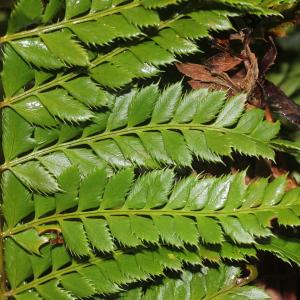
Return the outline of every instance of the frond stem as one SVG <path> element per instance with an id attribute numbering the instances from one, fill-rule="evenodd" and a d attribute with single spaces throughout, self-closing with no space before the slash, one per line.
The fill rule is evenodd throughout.
<path id="1" fill-rule="evenodd" d="M 69 142 L 54 145 L 50 147 L 36 151 L 24 156 L 11 161 L 5 163 L 1 166 L 2 170 L 8 169 L 19 164 L 29 161 L 50 153 L 85 144 L 88 145 L 91 143 L 107 139 L 113 138 L 117 136 L 125 135 L 130 134 L 137 134 L 141 132 L 150 131 L 173 130 L 195 130 L 210 131 L 227 132 L 231 132 L 231 130 L 226 128 L 216 127 L 212 125 L 192 124 L 194 123 L 186 124 L 178 124 L 170 123 L 168 124 L 154 124 L 146 125 L 138 127 L 129 127 L 123 129 L 110 132 L 104 132 L 97 135 L 92 136 L 84 138 L 80 138 Z M 251 138 L 255 141 L 257 139 Z"/>
<path id="2" fill-rule="evenodd" d="M 201 216 L 210 217 L 233 216 L 244 214 L 254 214 L 257 212 L 273 212 L 275 206 L 257 206 L 259 207 L 232 209 L 234 210 L 224 210 L 212 211 L 198 210 L 200 211 L 192 210 L 186 210 L 156 209 L 132 209 L 104 210 L 100 209 L 92 211 L 77 211 L 69 213 L 60 214 L 56 214 L 41 219 L 35 220 L 8 230 L 5 232 L 3 232 L 3 237 L 12 236 L 28 229 L 37 227 L 43 225 L 47 223 L 51 223 L 62 220 L 71 219 L 80 219 L 84 218 L 104 216 L 104 217 L 111 216 L 133 216 L 137 215 L 142 216 L 156 216 L 167 215 L 172 216 L 176 215 L 181 216 L 193 217 L 195 218 Z M 285 205 L 283 206 L 277 205 L 276 208 L 277 211 L 281 210 L 285 210 L 294 206 L 292 205 Z"/>
<path id="3" fill-rule="evenodd" d="M 247 284 L 255 279 L 257 275 L 257 271 L 255 266 L 249 265 L 248 264 L 247 268 L 250 272 L 249 276 L 244 279 L 238 279 L 236 283 L 236 284 L 233 285 L 223 290 L 221 290 L 213 294 L 208 297 L 203 298 L 203 300 L 209 300 L 217 298 L 220 296 L 224 296 L 235 291 L 233 290 L 239 290 L 240 287 L 245 285 Z"/>
<path id="4" fill-rule="evenodd" d="M 3 101 L 1 101 L 0 104 L 0 109 L 5 108 L 3 107 L 7 106 L 7 103 Z"/>
<path id="5" fill-rule="evenodd" d="M 6 300 L 7 298 L 6 294 L 5 296 L 6 286 L 6 280 L 4 262 L 4 246 L 3 241 L 4 239 L 2 230 L 3 228 L 3 219 L 2 210 L 1 208 L 0 217 L 0 228 L 1 232 L 0 237 L 0 300 Z"/>

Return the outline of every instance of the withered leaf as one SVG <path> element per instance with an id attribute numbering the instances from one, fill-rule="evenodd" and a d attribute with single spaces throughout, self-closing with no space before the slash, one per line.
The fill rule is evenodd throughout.
<path id="1" fill-rule="evenodd" d="M 239 86 L 241 90 L 249 94 L 251 94 L 254 90 L 257 83 L 258 78 L 259 74 L 258 64 L 256 56 L 251 50 L 249 45 L 250 41 L 248 38 L 245 42 L 244 46 L 244 50 L 242 50 L 241 55 L 246 58 L 244 60 L 245 74 L 246 72 L 244 79 L 239 82 Z"/>
<path id="2" fill-rule="evenodd" d="M 181 64 L 176 64 L 177 69 L 182 73 L 187 76 L 195 80 L 200 80 L 206 82 L 210 82 L 214 80 L 214 78 L 209 70 L 207 70 L 205 66 L 200 64 L 188 63 L 179 63 Z"/>
<path id="3" fill-rule="evenodd" d="M 250 41 L 249 35 L 243 32 L 232 34 L 227 40 L 217 40 L 217 45 L 223 50 L 207 60 L 205 64 L 199 64 L 187 63 L 177 64 L 177 70 L 194 80 L 189 81 L 190 86 L 194 89 L 206 86 L 215 89 L 228 90 L 228 93 L 232 95 L 243 91 L 249 94 L 253 92 L 259 74 L 257 59 L 255 55 L 251 50 L 249 45 Z M 237 55 L 233 55 L 230 48 L 230 40 L 239 40 L 242 42 L 243 50 Z M 228 74 L 229 70 L 235 72 L 235 74 Z"/>
<path id="4" fill-rule="evenodd" d="M 227 52 L 223 53 L 219 53 L 211 57 L 206 61 L 206 65 L 212 73 L 213 72 L 219 73 L 222 72 L 226 72 L 231 70 L 237 66 L 244 60 L 239 57 L 235 56 L 234 56 L 230 53 Z"/>
<path id="5" fill-rule="evenodd" d="M 188 82 L 193 89 L 197 89 L 205 87 L 217 90 L 226 90 L 230 96 L 237 93 L 244 92 L 248 94 L 248 102 L 255 106 L 262 107 L 260 106 L 270 107 L 272 111 L 276 111 L 300 129 L 300 106 L 295 103 L 290 99 L 278 88 L 273 84 L 265 80 L 266 73 L 273 64 L 277 55 L 277 51 L 273 39 L 269 37 L 268 49 L 262 58 L 259 63 L 255 54 L 250 47 L 250 33 L 241 32 L 233 34 L 226 40 L 219 41 L 221 52 L 209 58 L 205 64 L 183 63 L 176 65 L 178 70 L 185 75 L 191 78 Z M 238 55 L 233 55 L 230 46 L 230 40 L 241 40 L 243 48 Z M 268 118 L 272 121 L 271 113 Z M 264 95 L 268 96 L 265 101 Z M 263 105 L 266 101 L 267 106 Z"/>
<path id="6" fill-rule="evenodd" d="M 230 78 L 225 72 L 215 73 L 208 70 L 205 66 L 200 64 L 186 63 L 178 64 L 176 66 L 179 71 L 192 79 L 188 81 L 189 85 L 194 89 L 197 89 L 205 87 L 217 90 L 228 90 L 237 92 L 234 84 Z"/>
<path id="7" fill-rule="evenodd" d="M 224 91 L 228 90 L 228 86 L 223 85 L 220 83 L 207 82 L 203 82 L 198 80 L 189 80 L 188 83 L 191 87 L 192 89 L 209 88 L 215 90 L 224 90 Z"/>

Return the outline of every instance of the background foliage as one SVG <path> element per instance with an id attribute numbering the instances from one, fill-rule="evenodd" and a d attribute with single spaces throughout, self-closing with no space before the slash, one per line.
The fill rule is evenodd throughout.
<path id="1" fill-rule="evenodd" d="M 300 263 L 299 227 L 300 219 L 299 187 L 290 188 L 291 178 L 287 170 L 299 179 L 299 136 L 281 112 L 273 123 L 265 120 L 264 108 L 249 108 L 247 91 L 234 95 L 206 88 L 191 91 L 174 65 L 178 61 L 201 62 L 215 53 L 214 37 L 224 38 L 231 32 L 253 27 L 253 35 L 259 39 L 267 32 L 287 36 L 279 41 L 279 59 L 267 77 L 295 101 L 299 103 L 299 32 L 297 28 L 297 1 L 264 0 L 258 1 L 217 0 L 213 1 L 141 0 L 128 1 L 116 0 L 21 0 L 12 4 L 8 2 L 1 8 L 0 20 L 3 30 L 0 40 L 2 53 L 2 147 L 3 157 L 1 186 L 2 190 L 1 267 L 1 299 L 100 299 L 268 299 L 267 292 L 250 283 L 257 277 L 256 265 L 262 255 L 273 255 L 297 268 Z M 264 48 L 255 39 L 258 57 Z M 275 173 L 277 167 L 285 170 Z"/>

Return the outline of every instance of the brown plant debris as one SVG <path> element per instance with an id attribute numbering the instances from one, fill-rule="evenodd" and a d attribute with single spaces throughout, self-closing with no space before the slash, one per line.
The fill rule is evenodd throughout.
<path id="1" fill-rule="evenodd" d="M 206 60 L 204 64 L 186 63 L 178 63 L 176 66 L 179 71 L 191 79 L 188 82 L 192 89 L 196 89 L 205 87 L 216 90 L 226 90 L 229 96 L 243 92 L 248 94 L 248 107 L 252 106 L 264 108 L 267 121 L 273 122 L 272 112 L 276 112 L 300 129 L 300 106 L 295 103 L 290 99 L 277 87 L 269 81 L 265 79 L 266 75 L 270 68 L 274 63 L 277 56 L 277 49 L 271 36 L 265 39 L 268 47 L 265 53 L 259 61 L 256 55 L 252 50 L 250 46 L 252 39 L 250 30 L 245 30 L 230 35 L 227 39 L 215 39 L 215 47 L 221 51 Z M 237 53 L 232 44 L 235 40 L 241 44 L 241 50 Z"/>

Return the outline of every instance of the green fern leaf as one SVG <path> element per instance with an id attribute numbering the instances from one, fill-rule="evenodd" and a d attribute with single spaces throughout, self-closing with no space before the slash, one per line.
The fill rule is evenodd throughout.
<path id="1" fill-rule="evenodd" d="M 171 4 L 173 4 L 177 2 L 176 0 L 142 0 L 143 5 L 148 8 L 152 8 L 161 7 Z M 180 0 L 183 1 L 185 0 Z"/>
<path id="2" fill-rule="evenodd" d="M 199 24 L 195 21 L 191 19 L 181 19 L 174 23 L 169 26 L 179 35 L 179 36 L 190 39 L 197 39 L 202 38 L 206 36 L 208 36 L 208 28 L 204 26 L 199 26 Z"/>
<path id="3" fill-rule="evenodd" d="M 31 149 L 35 146 L 35 141 L 31 137 L 33 128 L 22 118 L 19 115 L 9 108 L 7 107 L 3 113 L 3 127 L 4 131 L 2 144 L 4 155 L 6 160 L 10 160 L 27 151 Z"/>
<path id="4" fill-rule="evenodd" d="M 128 126 L 131 127 L 138 125 L 149 119 L 153 110 L 154 105 L 157 100 L 158 94 L 159 96 L 158 90 L 156 86 L 149 86 L 136 94 L 131 101 L 128 107 Z"/>
<path id="5" fill-rule="evenodd" d="M 123 16 L 131 23 L 137 26 L 142 26 L 140 27 L 147 26 L 155 26 L 159 25 L 159 21 L 160 21 L 158 16 L 153 10 L 149 10 L 142 7 L 134 7 L 136 8 L 122 12 Z"/>
<path id="6" fill-rule="evenodd" d="M 26 250 L 32 253 L 34 253 L 38 255 L 40 254 L 40 249 L 42 245 L 48 243 L 49 239 L 45 236 L 39 236 L 35 229 L 31 229 L 17 234 L 13 237 L 14 240 Z"/>
<path id="7" fill-rule="evenodd" d="M 54 55 L 40 39 L 36 38 L 30 38 L 32 39 L 27 39 L 16 41 L 10 42 L 15 51 L 26 61 L 37 66 L 38 67 L 42 67 L 46 68 L 53 69 L 64 67 L 64 63 L 58 57 Z"/>
<path id="8" fill-rule="evenodd" d="M 232 29 L 232 26 L 230 22 L 227 17 L 227 15 L 225 11 L 220 11 L 211 10 L 207 11 L 200 11 L 191 13 L 190 15 L 192 18 L 194 20 L 200 24 L 202 24 L 206 26 L 208 25 L 210 29 L 217 30 L 228 30 Z M 234 16 L 234 13 L 231 13 L 230 16 Z"/>
<path id="9" fill-rule="evenodd" d="M 65 120 L 73 122 L 77 122 L 84 121 L 93 117 L 92 113 L 83 105 L 74 99 L 69 96 L 64 90 L 57 89 L 52 91 L 40 94 L 39 97 L 40 100 L 53 116 Z M 61 111 L 61 106 L 65 107 L 66 111 Z"/>
<path id="10" fill-rule="evenodd" d="M 135 46 L 131 47 L 130 50 L 133 54 L 137 56 L 141 61 L 143 63 L 153 64 L 155 66 L 167 64 L 169 64 L 175 61 L 175 60 L 172 54 L 161 48 L 153 42 L 145 42 L 145 43 Z"/>
<path id="11" fill-rule="evenodd" d="M 105 209 L 110 209 L 110 208 L 122 206 L 124 203 L 124 199 L 127 194 L 133 183 L 134 176 L 133 169 L 129 168 L 125 168 L 127 169 L 122 170 L 115 175 L 111 179 L 107 184 L 105 188 L 105 189 L 101 203 L 102 208 Z M 118 185 L 118 189 L 114 188 Z"/>
<path id="12" fill-rule="evenodd" d="M 7 171 L 2 174 L 2 188 L 5 192 L 3 199 L 3 212 L 6 216 L 6 228 L 10 229 L 19 223 L 23 218 L 27 216 L 34 211 L 34 204 L 31 200 L 31 196 L 29 192 L 18 180 L 11 172 Z"/>
<path id="13" fill-rule="evenodd" d="M 31 255 L 30 258 L 32 269 L 32 271 L 35 279 L 39 277 L 46 271 L 50 268 L 52 263 L 50 254 L 51 249 L 51 245 L 47 245 L 42 248 L 39 254 L 40 255 Z"/>
<path id="14" fill-rule="evenodd" d="M 79 78 L 63 83 L 63 86 L 73 97 L 89 107 L 102 107 L 110 104 L 111 101 L 108 93 L 102 90 L 88 77 L 79 77 Z M 88 95 L 84 92 L 89 91 Z"/>
<path id="15" fill-rule="evenodd" d="M 233 125 L 234 125 L 241 115 L 244 109 L 244 105 L 246 101 L 247 100 L 245 95 L 239 95 L 235 97 L 234 97 L 228 101 L 226 103 L 224 107 L 215 122 L 214 125 L 218 126 L 227 127 Z M 233 109 L 232 109 L 234 106 L 234 114 L 232 114 Z"/>
<path id="16" fill-rule="evenodd" d="M 56 199 L 56 212 L 60 213 L 68 209 L 73 207 L 78 204 L 77 193 L 78 195 L 78 188 L 80 181 L 80 175 L 77 167 L 75 166 L 71 166 L 62 172 L 58 177 L 58 182 L 60 187 L 63 191 L 63 193 L 56 193 L 55 197 Z"/>
<path id="17" fill-rule="evenodd" d="M 16 288 L 20 284 L 28 277 L 32 274 L 32 268 L 30 260 L 25 250 L 20 247 L 11 239 L 7 239 L 5 242 L 5 252 L 6 270 L 7 276 L 10 284 L 12 288 Z M 18 261 L 18 264 L 15 262 Z"/>
<path id="18" fill-rule="evenodd" d="M 174 183 L 174 173 L 169 170 L 161 170 L 153 171 L 140 177 L 132 184 L 132 170 L 126 169 L 112 176 L 106 185 L 106 176 L 104 172 L 97 171 L 83 179 L 79 182 L 79 174 L 77 168 L 71 167 L 60 175 L 59 182 L 63 191 L 55 195 L 56 205 L 42 208 L 38 203 L 37 209 L 46 213 L 46 217 L 41 217 L 37 220 L 33 219 L 26 224 L 20 225 L 6 233 L 10 236 L 25 231 L 31 223 L 40 232 L 44 225 L 59 221 L 56 226 L 60 226 L 64 236 L 66 244 L 72 253 L 79 256 L 86 256 L 90 254 L 91 246 L 106 253 L 107 249 L 100 234 L 98 239 L 92 224 L 97 224 L 97 218 L 103 218 L 107 221 L 100 219 L 109 245 L 113 239 L 128 247 L 138 247 L 145 241 L 158 243 L 156 236 L 160 238 L 161 242 L 178 247 L 183 247 L 187 244 L 198 245 L 200 239 L 209 244 L 222 244 L 226 238 L 238 244 L 254 244 L 259 243 L 259 238 L 272 236 L 270 221 L 274 218 L 278 218 L 278 223 L 286 223 L 287 213 L 290 217 L 288 225 L 299 225 L 299 206 L 296 201 L 299 194 L 299 188 L 287 193 L 283 193 L 286 182 L 284 177 L 280 177 L 268 184 L 263 184 L 263 190 L 256 188 L 260 181 L 252 183 L 248 186 L 244 185 L 245 174 L 239 174 L 218 178 L 211 177 L 198 180 L 194 177 L 189 177 Z M 89 181 L 95 179 L 96 173 L 98 183 L 93 189 L 91 196 L 82 197 L 82 192 L 90 185 Z M 77 240 L 72 239 L 72 230 L 75 226 L 77 230 Z M 276 195 L 273 201 L 269 201 L 270 194 Z M 146 230 L 141 228 L 151 228 L 151 236 Z M 131 211 L 138 213 L 140 217 L 133 216 Z M 75 212 L 64 212 L 76 208 Z M 89 201 L 83 205 L 82 199 Z M 88 230 L 83 226 L 88 223 Z M 23 210 L 17 213 L 24 215 Z M 210 229 L 208 235 L 207 225 Z M 120 217 L 119 207 L 122 212 Z M 87 240 L 91 236 L 93 240 Z M 104 248 L 100 249 L 101 244 Z"/>
<path id="19" fill-rule="evenodd" d="M 114 39 L 118 37 L 128 38 L 137 36 L 141 34 L 141 31 L 137 27 L 132 25 L 122 16 L 117 15 L 115 16 L 108 16 L 104 18 L 100 21 L 96 21 L 85 23 L 72 25 L 70 28 L 84 43 L 89 44 L 106 45 Z"/>
<path id="20" fill-rule="evenodd" d="M 38 125 L 44 127 L 52 127 L 58 125 L 59 123 L 49 112 L 41 102 L 36 96 L 31 96 L 27 98 L 26 99 L 19 102 L 14 105 L 14 110 L 26 120 L 30 123 Z"/>
<path id="21" fill-rule="evenodd" d="M 41 13 L 43 8 L 42 2 L 39 0 L 22 0 L 18 1 L 13 10 L 10 16 L 8 24 L 8 33 L 13 33 L 18 31 L 19 30 L 40 20 Z"/>
<path id="22" fill-rule="evenodd" d="M 98 1 L 96 0 L 92 0 L 91 8 L 91 12 L 93 12 L 106 9 L 110 7 L 111 6 L 113 2 L 116 2 L 113 0 L 102 0 Z M 116 4 L 120 4 L 121 3 L 125 1 L 121 0 Z"/>
<path id="23" fill-rule="evenodd" d="M 65 15 L 66 19 L 69 19 L 80 14 L 84 13 L 89 10 L 89 9 L 91 5 L 91 1 L 89 0 L 78 1 L 70 0 L 66 0 L 66 11 Z"/>
<path id="24" fill-rule="evenodd" d="M 102 196 L 106 182 L 106 174 L 103 170 L 99 169 L 85 177 L 80 185 L 78 202 L 78 206 L 79 210 L 85 210 L 97 207 L 99 206 L 100 200 Z"/>
<path id="25" fill-rule="evenodd" d="M 72 35 L 70 31 L 64 30 L 64 31 L 45 34 L 44 33 L 41 37 L 43 41 L 49 50 L 56 56 L 67 64 L 72 65 L 87 66 L 89 62 L 87 52 L 82 48 L 72 39 Z"/>
<path id="26" fill-rule="evenodd" d="M 198 50 L 194 43 L 188 39 L 184 39 L 177 34 L 176 33 L 173 29 L 165 29 L 160 32 L 158 36 L 152 38 L 156 43 L 157 44 L 164 49 L 174 54 L 182 55 L 197 52 Z"/>
<path id="27" fill-rule="evenodd" d="M 6 96 L 8 97 L 12 96 L 22 88 L 28 82 L 33 79 L 33 72 L 29 65 L 25 63 L 17 53 L 13 49 L 10 45 L 6 45 L 4 52 L 4 59 L 6 63 L 4 64 L 1 76 L 1 79 Z M 12 77 L 14 79 L 12 82 Z"/>
<path id="28" fill-rule="evenodd" d="M 90 252 L 89 249 L 87 237 L 82 224 L 78 222 L 70 221 L 63 221 L 61 222 L 62 232 L 65 240 L 71 253 L 75 255 L 82 256 L 89 255 Z M 76 234 L 76 239 L 73 238 L 74 232 L 75 230 Z"/>
<path id="29" fill-rule="evenodd" d="M 106 165 L 122 168 L 132 165 L 145 166 L 153 169 L 163 163 L 190 166 L 193 154 L 202 159 L 216 162 L 221 161 L 222 156 L 231 156 L 233 151 L 252 156 L 260 156 L 273 159 L 274 153 L 270 141 L 278 133 L 279 123 L 272 124 L 261 119 L 261 110 L 256 110 L 241 115 L 241 108 L 244 104 L 245 98 L 241 96 L 235 97 L 225 103 L 225 94 L 221 92 L 208 92 L 205 88 L 189 93 L 180 99 L 179 93 L 181 89 L 177 83 L 161 94 L 155 85 L 123 95 L 117 98 L 111 110 L 101 116 L 101 125 L 93 125 L 89 128 L 99 128 L 103 131 L 89 137 L 81 137 L 82 127 L 66 125 L 61 125 L 59 136 L 56 128 L 51 131 L 47 130 L 35 129 L 39 134 L 47 134 L 57 138 L 57 145 L 44 149 L 36 150 L 21 158 L 22 163 L 27 162 L 34 158 L 38 158 L 45 163 L 45 158 L 63 150 L 65 159 L 77 164 L 81 172 L 86 173 L 86 169 L 94 170 L 96 165 L 102 168 Z M 41 93 L 39 98 L 53 116 L 66 121 L 80 122 L 95 118 L 89 108 L 85 106 L 67 94 L 64 90 L 58 89 L 49 92 Z M 10 168 L 19 163 L 17 158 L 6 163 Z M 83 149 L 81 145 L 88 145 L 97 155 L 88 149 Z M 42 111 L 41 116 L 37 117 L 37 111 L 34 111 L 35 119 L 40 118 L 46 114 Z M 60 109 L 61 105 L 69 108 L 65 112 Z M 269 131 L 267 136 L 263 135 L 267 127 Z M 39 146 L 43 139 L 41 135 L 38 142 Z M 56 170 L 48 169 L 51 173 L 56 174 Z M 246 121 L 254 124 L 244 126 Z M 214 124 L 204 124 L 215 120 Z M 158 113 L 159 107 L 163 107 L 162 111 Z M 143 102 L 143 109 L 138 109 Z M 231 101 L 237 104 L 233 106 Z M 237 123 L 236 117 L 240 117 Z M 205 114 L 204 110 L 210 113 Z M 47 168 L 47 163 L 43 165 Z M 230 115 L 233 119 L 226 116 Z"/>
<path id="30" fill-rule="evenodd" d="M 299 246 L 299 240 L 297 239 L 292 239 L 284 237 L 270 237 L 265 243 L 263 242 L 257 246 L 258 249 L 269 252 L 274 253 L 284 261 L 287 262 L 292 261 L 298 265 L 300 265 Z"/>
<path id="31" fill-rule="evenodd" d="M 43 23 L 47 23 L 50 21 L 59 14 L 60 10 L 63 6 L 63 2 L 60 0 L 50 0 L 46 6 L 43 14 L 42 19 Z"/>
<path id="32" fill-rule="evenodd" d="M 28 187 L 39 191 L 45 193 L 52 193 L 60 189 L 55 179 L 37 162 L 33 161 L 11 168 L 12 171 L 20 181 L 25 183 Z"/>

